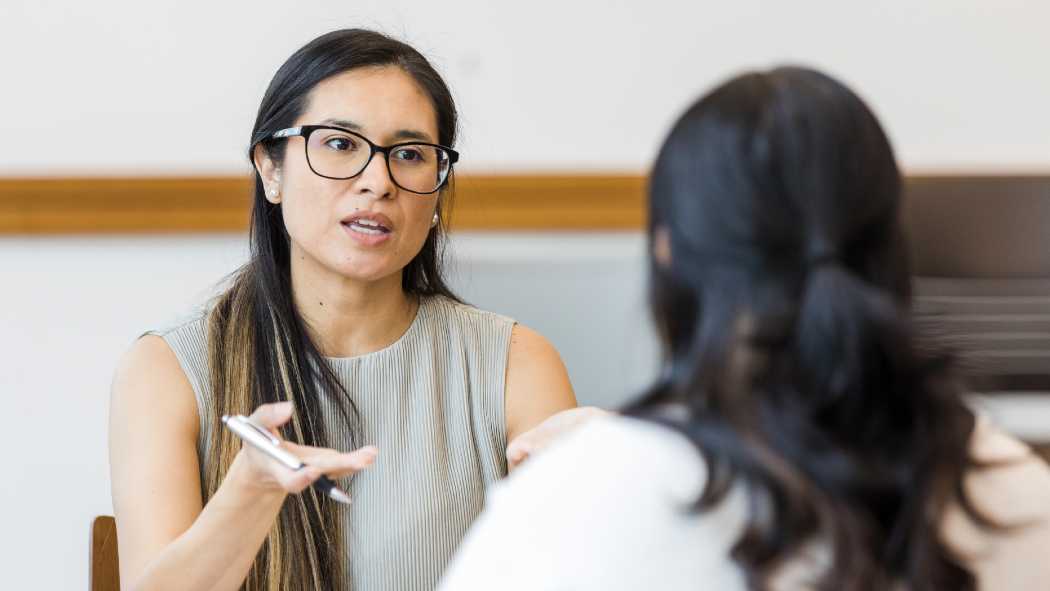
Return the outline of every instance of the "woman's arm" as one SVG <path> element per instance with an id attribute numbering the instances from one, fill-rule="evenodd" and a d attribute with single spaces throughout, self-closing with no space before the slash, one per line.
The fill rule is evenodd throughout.
<path id="1" fill-rule="evenodd" d="M 237 589 L 243 582 L 288 493 L 301 491 L 323 473 L 339 476 L 365 467 L 375 458 L 374 449 L 348 453 L 287 445 L 311 466 L 293 473 L 249 447 L 239 452 L 226 477 L 207 505 L 202 507 L 196 441 L 199 428 L 196 403 L 192 388 L 169 347 L 158 337 L 148 336 L 139 340 L 122 359 L 114 379 L 110 415 L 110 456 L 112 493 L 118 531 L 121 582 L 124 589 Z M 289 403 L 261 406 L 251 418 L 274 429 L 292 417 Z"/>
<path id="2" fill-rule="evenodd" d="M 557 351 L 543 336 L 524 326 L 516 325 L 512 334 L 506 382 L 506 414 L 508 441 L 507 455 L 509 468 L 513 470 L 530 456 L 566 433 L 593 419 L 609 415 L 609 412 L 595 407 L 576 407 L 576 400 L 564 365 Z"/>
<path id="3" fill-rule="evenodd" d="M 548 340 L 538 333 L 522 325 L 515 325 L 512 332 L 508 358 L 505 392 L 505 413 L 508 442 L 512 442 L 521 435 L 538 426 L 551 416 L 559 412 L 576 407 L 576 400 L 564 365 L 558 353 Z M 516 464 L 515 458 L 511 458 L 511 465 Z"/>

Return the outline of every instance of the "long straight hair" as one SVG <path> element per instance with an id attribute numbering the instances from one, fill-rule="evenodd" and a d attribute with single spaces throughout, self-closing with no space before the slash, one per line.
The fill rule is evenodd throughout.
<path id="1" fill-rule="evenodd" d="M 208 362 L 216 407 L 210 429 L 212 436 L 203 471 L 203 495 L 206 500 L 216 492 L 240 447 L 240 442 L 219 425 L 222 414 L 248 414 L 260 404 L 291 400 L 296 410 L 289 426 L 289 438 L 303 445 L 329 447 L 339 445 L 327 430 L 321 401 L 336 409 L 355 443 L 359 431 L 357 409 L 310 336 L 294 302 L 290 277 L 289 240 L 279 205 L 266 201 L 261 177 L 256 170 L 250 228 L 251 258 L 233 277 L 230 287 L 218 297 L 208 319 Z M 398 66 L 411 75 L 431 100 L 437 115 L 439 143 L 454 146 L 458 114 L 445 81 L 419 52 L 403 43 L 369 30 L 351 29 L 331 32 L 315 39 L 293 54 L 278 70 L 263 97 L 251 136 L 249 158 L 258 144 L 278 163 L 283 159 L 286 141 L 269 139 L 275 131 L 291 126 L 304 110 L 311 91 L 320 82 L 344 72 L 363 67 Z M 244 584 L 247 590 L 322 589 L 346 576 L 345 532 L 341 528 L 343 509 L 309 489 L 287 499 Z M 430 230 L 421 250 L 402 271 L 402 289 L 415 296 L 441 295 L 456 299 L 442 277 L 441 267 L 445 216 L 440 224 Z M 446 187 L 439 201 L 439 209 L 448 209 L 452 190 Z"/>
<path id="2" fill-rule="evenodd" d="M 974 589 L 975 579 L 939 537 L 939 522 L 948 504 L 957 501 L 983 525 L 961 486 L 964 472 L 974 464 L 967 452 L 975 418 L 962 402 L 950 355 L 921 343 L 909 319 L 910 273 L 900 223 L 901 179 L 888 139 L 870 109 L 843 84 L 812 70 L 788 67 L 736 77 L 700 99 L 676 122 L 653 167 L 650 189 L 650 236 L 669 239 L 670 261 L 652 260 L 651 304 L 665 350 L 665 376 L 627 413 L 669 425 L 692 439 L 709 467 L 709 478 L 695 508 L 707 510 L 723 499 L 736 481 L 745 483 L 751 505 L 744 532 L 731 551 L 753 589 L 767 589 L 781 567 L 815 541 L 828 545 L 831 567 L 820 575 L 815 588 L 852 591 L 886 589 L 900 582 L 915 590 Z M 659 409 L 669 404 L 688 408 L 684 421 Z"/>

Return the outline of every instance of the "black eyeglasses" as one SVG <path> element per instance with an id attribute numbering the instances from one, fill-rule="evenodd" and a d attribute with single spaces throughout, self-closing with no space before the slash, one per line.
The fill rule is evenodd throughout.
<path id="1" fill-rule="evenodd" d="M 306 158 L 311 171 L 324 178 L 339 180 L 349 179 L 357 176 L 363 172 L 377 152 L 383 154 L 391 180 L 401 189 L 418 194 L 431 194 L 441 189 L 446 183 L 454 163 L 458 161 L 459 155 L 455 150 L 440 145 L 421 142 L 406 142 L 385 146 L 379 146 L 358 133 L 339 127 L 319 125 L 306 125 L 279 130 L 269 137 L 276 139 L 300 136 L 304 138 Z"/>

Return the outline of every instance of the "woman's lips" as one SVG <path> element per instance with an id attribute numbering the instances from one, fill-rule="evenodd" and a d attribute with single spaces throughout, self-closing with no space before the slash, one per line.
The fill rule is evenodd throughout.
<path id="1" fill-rule="evenodd" d="M 390 230 L 384 227 L 375 227 L 366 225 L 359 222 L 353 222 L 349 223 L 343 222 L 342 226 L 350 237 L 362 245 L 371 246 L 375 246 L 381 244 L 389 239 L 391 234 Z"/>
<path id="2" fill-rule="evenodd" d="M 363 245 L 374 246 L 382 243 L 388 240 L 392 231 L 393 224 L 387 216 L 376 212 L 359 211 L 341 220 L 341 225 L 354 240 Z"/>

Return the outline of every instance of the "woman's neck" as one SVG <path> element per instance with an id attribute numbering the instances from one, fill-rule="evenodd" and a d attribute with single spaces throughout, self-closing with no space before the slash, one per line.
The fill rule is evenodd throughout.
<path id="1" fill-rule="evenodd" d="M 347 278 L 331 272 L 326 272 L 311 265 L 296 265 L 294 259 L 291 270 L 292 291 L 296 306 L 323 355 L 330 357 L 353 357 L 381 350 L 397 341 L 414 321 L 419 302 L 402 290 L 400 271 L 377 281 L 361 281 Z"/>

